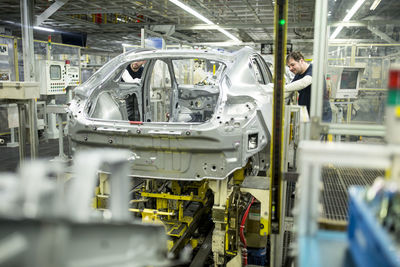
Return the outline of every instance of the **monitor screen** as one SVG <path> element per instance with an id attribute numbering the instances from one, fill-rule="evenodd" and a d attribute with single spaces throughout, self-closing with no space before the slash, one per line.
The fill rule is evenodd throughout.
<path id="1" fill-rule="evenodd" d="M 359 70 L 348 70 L 344 69 L 341 76 L 340 89 L 352 89 L 356 90 L 357 88 L 357 82 Z"/>
<path id="2" fill-rule="evenodd" d="M 58 65 L 50 65 L 50 79 L 53 80 L 60 80 L 61 78 L 61 67 Z"/>
<path id="3" fill-rule="evenodd" d="M 73 33 L 71 32 L 67 33 L 63 32 L 65 33 L 61 33 L 61 37 L 62 41 L 63 44 L 67 44 L 85 47 L 86 46 L 87 38 L 87 34 L 85 33 Z"/>

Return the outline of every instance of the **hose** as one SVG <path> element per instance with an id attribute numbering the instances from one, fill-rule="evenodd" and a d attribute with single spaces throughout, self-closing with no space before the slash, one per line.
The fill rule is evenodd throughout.
<path id="1" fill-rule="evenodd" d="M 248 216 L 248 214 L 253 203 L 254 203 L 255 199 L 253 196 L 251 202 L 245 212 L 242 219 L 240 227 L 240 239 L 243 245 L 242 253 L 243 261 L 243 266 L 247 266 L 247 243 L 244 234 L 244 226 Z"/>

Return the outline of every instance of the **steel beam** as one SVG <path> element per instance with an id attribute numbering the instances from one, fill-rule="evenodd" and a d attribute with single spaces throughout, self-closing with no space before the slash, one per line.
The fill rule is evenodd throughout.
<path id="1" fill-rule="evenodd" d="M 367 27 L 368 25 L 375 26 L 397 25 L 399 25 L 400 23 L 400 21 L 398 20 L 375 20 L 373 21 L 352 21 L 344 22 L 340 21 L 329 23 L 329 26 L 334 27 L 340 26 L 349 27 Z"/>
<path id="2" fill-rule="evenodd" d="M 380 125 L 358 124 L 334 124 L 330 123 L 325 125 L 328 127 L 327 132 L 327 133 L 335 135 L 351 135 L 372 136 L 377 136 L 384 137 L 386 133 L 386 128 L 384 125 Z M 323 126 L 326 124 L 321 124 Z"/>
<path id="3" fill-rule="evenodd" d="M 229 29 L 250 29 L 259 28 L 271 30 L 275 30 L 271 20 L 270 23 L 253 23 L 231 24 L 220 24 L 216 25 L 202 24 L 180 24 L 176 25 L 176 29 L 177 31 L 182 30 L 214 30 L 218 27 L 228 30 Z M 314 26 L 312 22 L 307 22 L 295 23 L 287 22 L 287 27 L 289 28 L 310 27 L 310 28 Z"/>
<path id="4" fill-rule="evenodd" d="M 67 2 L 70 0 L 57 0 L 41 14 L 37 16 L 34 25 L 37 26 L 38 26 L 44 21 L 52 15 Z"/>
<path id="5" fill-rule="evenodd" d="M 398 43 L 397 41 L 393 39 L 385 33 L 381 31 L 376 27 L 374 26 L 368 25 L 367 28 L 370 31 L 374 34 L 378 36 L 382 39 L 384 40 L 390 44 Z"/>

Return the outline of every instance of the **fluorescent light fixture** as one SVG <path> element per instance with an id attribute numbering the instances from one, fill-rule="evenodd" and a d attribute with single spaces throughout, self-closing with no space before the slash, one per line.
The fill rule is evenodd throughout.
<path id="1" fill-rule="evenodd" d="M 33 29 L 43 31 L 51 32 L 55 32 L 55 30 L 53 29 L 37 26 L 33 26 Z M 21 24 L 20 23 L 7 20 L 1 22 L 7 22 L 5 23 L 21 26 Z"/>
<path id="2" fill-rule="evenodd" d="M 335 39 L 339 33 L 343 28 L 344 27 L 340 25 L 340 26 L 337 27 L 330 37 L 330 39 Z"/>
<path id="3" fill-rule="evenodd" d="M 343 22 L 348 22 L 359 9 L 361 6 L 365 1 L 366 0 L 358 0 L 348 12 L 345 17 L 344 16 Z M 329 39 L 335 39 L 340 32 L 343 28 L 343 26 L 338 26 L 332 34 Z"/>
<path id="4" fill-rule="evenodd" d="M 345 22 L 349 21 L 353 16 L 359 9 L 361 6 L 365 1 L 366 0 L 358 0 L 350 10 L 347 14 L 343 20 Z"/>
<path id="5" fill-rule="evenodd" d="M 370 10 L 375 10 L 378 5 L 380 4 L 381 0 L 375 0 L 372 5 L 371 4 Z"/>
<path id="6" fill-rule="evenodd" d="M 178 0 L 171 0 L 169 1 L 176 5 L 198 18 L 204 22 L 208 24 L 214 24 L 213 22 L 206 18 L 196 11 L 188 6 L 182 3 Z"/>
<path id="7" fill-rule="evenodd" d="M 231 39 L 237 42 L 242 42 L 239 39 L 224 29 L 219 26 L 217 26 L 217 30 L 229 37 Z"/>
<path id="8" fill-rule="evenodd" d="M 215 23 L 203 16 L 199 13 L 193 9 L 179 1 L 180 0 L 169 0 L 169 1 L 178 6 L 189 13 L 198 18 L 204 22 L 210 25 L 216 25 Z M 217 25 L 217 30 L 224 34 L 228 37 L 236 42 L 241 42 L 239 39 L 227 31 L 221 28 L 221 27 Z"/>
<path id="9" fill-rule="evenodd" d="M 32 27 L 37 30 L 50 32 L 54 32 L 56 30 L 52 29 L 43 27 L 37 26 Z"/>

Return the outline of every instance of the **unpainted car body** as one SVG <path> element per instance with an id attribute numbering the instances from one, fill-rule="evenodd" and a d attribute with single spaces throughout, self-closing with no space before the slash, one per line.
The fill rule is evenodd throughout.
<path id="1" fill-rule="evenodd" d="M 132 152 L 131 176 L 149 178 L 186 180 L 223 179 L 238 169 L 245 167 L 250 162 L 255 172 L 265 169 L 268 162 L 269 147 L 272 122 L 272 100 L 273 88 L 271 84 L 272 77 L 269 69 L 260 55 L 250 48 L 243 48 L 235 53 L 195 50 L 135 50 L 120 55 L 106 64 L 86 82 L 74 90 L 75 95 L 69 107 L 69 118 L 68 131 L 73 151 L 97 147 L 129 148 Z M 144 70 L 140 81 L 129 83 L 121 81 L 122 74 L 130 62 L 145 60 Z M 128 99 L 134 95 L 135 101 L 136 121 L 128 120 Z"/>

